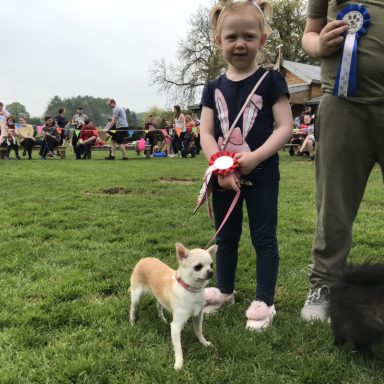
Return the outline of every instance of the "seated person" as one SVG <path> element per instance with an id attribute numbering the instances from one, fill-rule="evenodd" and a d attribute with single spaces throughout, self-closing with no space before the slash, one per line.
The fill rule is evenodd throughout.
<path id="1" fill-rule="evenodd" d="M 78 141 L 78 132 L 85 123 L 85 120 L 89 117 L 83 112 L 83 108 L 78 106 L 77 113 L 72 117 L 71 124 L 73 128 L 71 143 L 74 151 L 75 153 L 77 143 Z"/>
<path id="2" fill-rule="evenodd" d="M 57 126 L 55 120 L 50 116 L 45 116 L 45 122 L 42 128 L 42 140 L 39 155 L 40 153 L 40 160 L 45 160 L 47 155 L 50 157 L 55 157 L 54 152 L 55 148 L 60 144 L 61 139 L 61 135 L 56 130 Z"/>
<path id="3" fill-rule="evenodd" d="M 314 125 L 312 124 L 308 126 L 308 134 L 306 138 L 304 140 L 299 150 L 300 153 L 302 154 L 306 152 L 308 152 L 310 157 L 310 160 L 313 161 L 315 157 L 315 144 L 314 129 Z"/>
<path id="4" fill-rule="evenodd" d="M 88 154 L 91 148 L 95 144 L 98 137 L 98 132 L 96 127 L 92 123 L 91 119 L 87 119 L 83 122 L 86 123 L 81 127 L 80 133 L 78 137 L 78 141 L 75 148 L 76 159 L 87 159 Z"/>
<path id="5" fill-rule="evenodd" d="M 6 152 L 5 159 L 8 160 L 10 159 L 10 153 L 11 149 L 14 149 L 17 161 L 18 160 L 20 160 L 20 156 L 18 154 L 18 147 L 15 130 L 15 125 L 16 121 L 14 117 L 10 114 L 6 119 L 6 123 L 1 126 L 0 141 L 0 145 L 2 146 L 6 146 Z"/>
<path id="6" fill-rule="evenodd" d="M 19 117 L 19 122 L 21 126 L 20 127 L 16 132 L 19 141 L 23 148 L 23 154 L 21 155 L 25 156 L 27 152 L 28 154 L 28 159 L 32 159 L 32 149 L 34 145 L 36 145 L 40 144 L 34 136 L 34 130 L 32 125 L 28 124 L 25 117 Z"/>

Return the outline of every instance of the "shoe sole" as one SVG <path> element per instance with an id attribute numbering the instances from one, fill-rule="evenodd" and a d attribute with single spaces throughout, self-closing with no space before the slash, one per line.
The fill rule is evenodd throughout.
<path id="1" fill-rule="evenodd" d="M 206 305 L 203 310 L 203 313 L 208 315 L 216 312 L 222 308 L 223 306 L 232 305 L 236 302 L 235 301 L 234 297 L 232 297 L 231 300 L 221 302 L 221 303 Z"/>

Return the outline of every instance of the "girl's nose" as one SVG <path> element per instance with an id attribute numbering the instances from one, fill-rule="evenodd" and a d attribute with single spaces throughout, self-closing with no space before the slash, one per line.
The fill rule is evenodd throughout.
<path id="1" fill-rule="evenodd" d="M 237 47 L 244 47 L 245 45 L 245 40 L 241 38 L 240 38 L 236 40 L 236 44 L 234 45 Z"/>

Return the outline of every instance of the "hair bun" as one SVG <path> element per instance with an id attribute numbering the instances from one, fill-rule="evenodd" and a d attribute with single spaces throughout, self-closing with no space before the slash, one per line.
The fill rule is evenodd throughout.
<path id="1" fill-rule="evenodd" d="M 270 18 L 272 15 L 272 5 L 270 0 L 257 0 L 256 2 L 259 6 L 263 12 L 263 13 L 266 18 Z"/>

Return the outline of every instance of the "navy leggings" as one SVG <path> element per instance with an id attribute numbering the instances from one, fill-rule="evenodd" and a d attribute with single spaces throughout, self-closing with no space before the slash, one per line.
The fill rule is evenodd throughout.
<path id="1" fill-rule="evenodd" d="M 256 299 L 264 302 L 269 306 L 273 304 L 279 263 L 279 256 L 276 235 L 278 199 L 278 181 L 274 181 L 272 185 L 261 185 L 257 182 L 252 186 L 242 186 L 239 200 L 223 228 L 216 238 L 218 249 L 216 257 L 216 264 L 217 288 L 223 293 L 230 293 L 234 292 L 235 279 L 238 256 L 238 246 L 242 232 L 243 212 L 243 205 L 244 199 L 247 207 L 251 239 L 256 252 Z M 229 190 L 222 191 L 215 189 L 213 193 L 213 206 L 216 230 L 219 227 L 235 195 L 235 191 Z"/>

